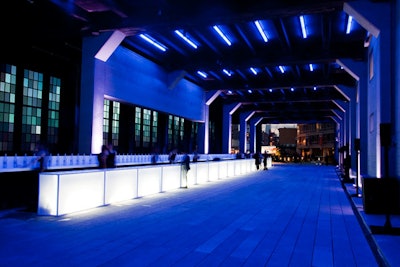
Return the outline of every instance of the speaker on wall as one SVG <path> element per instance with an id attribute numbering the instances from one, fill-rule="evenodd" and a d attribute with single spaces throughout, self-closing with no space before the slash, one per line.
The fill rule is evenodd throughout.
<path id="1" fill-rule="evenodd" d="M 360 151 L 360 138 L 355 138 L 354 142 L 354 146 L 356 151 Z"/>
<path id="2" fill-rule="evenodd" d="M 389 123 L 381 123 L 380 126 L 380 138 L 381 146 L 390 146 L 391 142 L 391 124 Z"/>

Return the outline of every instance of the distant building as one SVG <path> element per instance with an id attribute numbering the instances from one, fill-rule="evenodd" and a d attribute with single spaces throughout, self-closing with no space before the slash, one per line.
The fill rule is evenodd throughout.
<path id="1" fill-rule="evenodd" d="M 311 160 L 318 160 L 329 163 L 332 163 L 334 154 L 335 140 L 335 128 L 336 128 L 334 123 L 318 123 L 314 124 L 298 124 L 297 141 L 297 153 L 301 155 L 302 159 L 306 161 Z"/>
<path id="2" fill-rule="evenodd" d="M 280 155 L 284 161 L 297 161 L 296 145 L 297 141 L 297 128 L 279 128 L 279 139 L 278 146 L 280 153 Z"/>

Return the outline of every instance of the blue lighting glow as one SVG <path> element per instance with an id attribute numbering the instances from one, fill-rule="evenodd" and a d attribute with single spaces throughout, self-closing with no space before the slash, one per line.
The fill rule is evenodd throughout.
<path id="1" fill-rule="evenodd" d="M 268 42 L 268 39 L 264 30 L 262 27 L 261 23 L 259 22 L 261 21 L 256 21 L 254 22 L 258 30 L 264 41 L 264 42 Z"/>
<path id="2" fill-rule="evenodd" d="M 252 67 L 250 69 L 253 74 L 256 75 L 258 74 L 256 69 Z"/>
<path id="3" fill-rule="evenodd" d="M 304 39 L 307 38 L 307 34 L 305 25 L 305 21 L 303 16 L 300 16 L 300 21 L 302 33 L 302 35 Z"/>
<path id="4" fill-rule="evenodd" d="M 146 34 L 140 34 L 139 36 L 143 39 L 157 48 L 162 51 L 164 52 L 168 49 L 165 46 L 158 42 L 154 39 L 153 38 Z"/>
<path id="5" fill-rule="evenodd" d="M 180 31 L 179 30 L 175 30 L 174 32 L 187 43 L 194 48 L 196 49 L 199 47 L 196 44 Z"/>
<path id="6" fill-rule="evenodd" d="M 291 89 L 292 93 L 294 90 L 293 86 Z"/>
<path id="7" fill-rule="evenodd" d="M 201 77 L 206 78 L 207 78 L 207 74 L 206 73 L 201 71 L 197 71 L 197 75 L 198 73 Z"/>
<path id="8" fill-rule="evenodd" d="M 283 72 L 284 74 L 285 70 L 283 66 L 279 66 L 279 68 L 282 74 Z"/>
<path id="9" fill-rule="evenodd" d="M 272 92 L 272 89 L 269 89 L 269 92 Z"/>
<path id="10" fill-rule="evenodd" d="M 228 94 L 232 94 L 232 91 L 230 90 L 228 90 Z"/>
<path id="11" fill-rule="evenodd" d="M 312 73 L 314 69 L 312 64 L 309 64 L 309 68 Z"/>
<path id="12" fill-rule="evenodd" d="M 346 34 L 349 34 L 351 31 L 352 22 L 353 18 L 352 16 L 349 16 L 347 21 Z"/>
<path id="13" fill-rule="evenodd" d="M 314 89 L 314 90 L 315 92 L 317 88 L 316 87 L 315 85 L 313 89 Z"/>
<path id="14" fill-rule="evenodd" d="M 250 89 L 248 89 L 248 93 L 252 94 L 250 93 L 252 93 L 252 90 Z"/>
<path id="15" fill-rule="evenodd" d="M 231 76 L 233 74 L 231 72 L 225 69 L 223 69 L 223 71 L 227 76 Z"/>
<path id="16" fill-rule="evenodd" d="M 216 24 L 214 27 L 213 25 L 213 28 L 220 36 L 229 46 L 231 46 L 231 42 L 228 38 L 221 30 Z"/>

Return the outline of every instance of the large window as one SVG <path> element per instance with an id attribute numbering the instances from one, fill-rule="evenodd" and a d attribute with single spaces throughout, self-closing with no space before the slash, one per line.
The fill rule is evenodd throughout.
<path id="1" fill-rule="evenodd" d="M 108 143 L 109 127 L 110 115 L 110 111 L 111 101 L 106 99 L 104 99 L 104 103 L 103 120 L 103 144 L 107 144 Z"/>
<path id="2" fill-rule="evenodd" d="M 154 144 L 152 145 L 157 144 L 158 136 L 158 113 L 157 111 L 153 111 L 152 124 L 152 142 Z"/>
<path id="3" fill-rule="evenodd" d="M 107 144 L 111 143 L 115 146 L 118 146 L 119 130 L 119 125 L 120 107 L 120 103 L 115 101 L 111 101 L 104 98 L 103 124 L 103 144 L 107 145 Z"/>
<path id="4" fill-rule="evenodd" d="M 111 139 L 112 139 L 111 141 L 114 146 L 118 146 L 119 132 L 119 125 L 120 107 L 120 103 L 115 101 L 112 102 L 113 106 L 113 111 L 112 116 L 113 120 L 112 120 Z"/>
<path id="5" fill-rule="evenodd" d="M 60 105 L 61 93 L 61 80 L 58 78 L 54 77 L 50 77 L 49 91 L 48 114 L 48 135 L 47 139 L 49 144 L 54 144 L 58 143 L 59 116 Z"/>
<path id="6" fill-rule="evenodd" d="M 143 147 L 144 147 L 148 148 L 150 145 L 150 141 L 151 123 L 151 110 L 145 109 L 143 109 L 143 131 L 142 129 L 143 137 Z"/>
<path id="7" fill-rule="evenodd" d="M 42 107 L 43 85 L 43 74 L 34 71 L 28 70 L 24 70 L 23 89 L 23 96 L 22 119 L 22 132 L 21 147 L 23 151 L 34 151 L 36 144 L 40 141 L 42 116 Z"/>
<path id="8" fill-rule="evenodd" d="M 136 147 L 140 147 L 141 137 L 141 109 L 140 107 L 136 107 L 135 110 L 135 139 Z"/>
<path id="9" fill-rule="evenodd" d="M 14 149 L 13 144 L 13 135 L 15 124 L 14 120 L 15 110 L 16 88 L 16 66 L 8 65 L 0 65 L 1 69 L 0 70 L 0 129 L 1 138 L 0 141 L 0 151 L 11 151 Z"/>

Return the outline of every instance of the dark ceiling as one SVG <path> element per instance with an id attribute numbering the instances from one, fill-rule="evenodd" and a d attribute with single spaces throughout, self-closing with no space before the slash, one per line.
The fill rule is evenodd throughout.
<path id="1" fill-rule="evenodd" d="M 253 111 L 267 123 L 301 123 L 331 121 L 336 115 L 339 108 L 337 103 L 348 100 L 340 91 L 341 86 L 353 87 L 357 82 L 337 62 L 342 59 L 365 60 L 366 52 L 365 42 L 368 33 L 353 19 L 350 32 L 346 33 L 348 16 L 343 10 L 344 1 L 284 1 L 269 0 L 225 1 L 151 0 L 90 0 L 58 1 L 52 0 L 45 4 L 56 6 L 57 12 L 44 7 L 42 2 L 36 10 L 40 10 L 43 30 L 47 28 L 47 34 L 61 35 L 66 39 L 72 31 L 80 36 L 97 35 L 102 32 L 118 30 L 126 34 L 122 45 L 146 57 L 160 65 L 170 72 L 175 72 L 201 86 L 207 92 L 220 90 L 219 100 L 224 104 L 242 103 L 240 111 Z M 67 22 L 63 22 L 59 29 L 51 25 L 58 12 L 68 16 Z M 165 51 L 160 50 L 139 36 L 145 34 L 165 47 Z M 213 25 L 218 25 L 230 41 L 229 46 L 217 33 Z M 197 48 L 192 47 L 176 34 L 175 29 L 194 42 Z M 254 22 L 258 20 L 269 41 L 264 41 Z M 299 16 L 303 16 L 307 37 L 303 38 Z M 24 5 L 39 5 L 39 1 L 29 0 Z M 199 76 L 198 71 L 204 72 L 208 77 Z M 73 47 L 78 46 L 73 43 L 63 42 Z M 256 74 L 249 69 L 254 68 Z"/>

